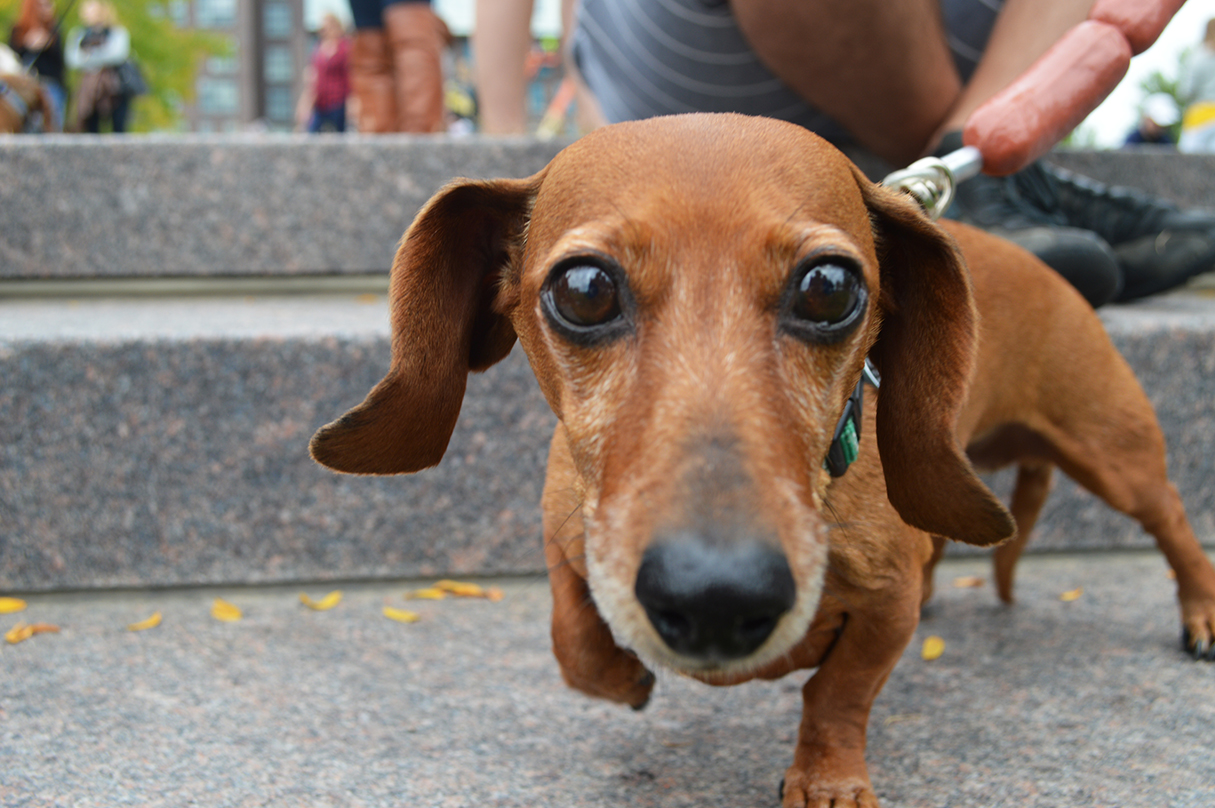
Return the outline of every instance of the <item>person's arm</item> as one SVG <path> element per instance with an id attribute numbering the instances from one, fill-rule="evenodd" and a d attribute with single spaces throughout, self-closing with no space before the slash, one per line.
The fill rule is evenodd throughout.
<path id="1" fill-rule="evenodd" d="M 130 47 L 129 33 L 121 26 L 111 27 L 103 43 L 94 48 L 80 48 L 80 37 L 73 36 L 78 64 L 73 65 L 69 55 L 69 65 L 83 70 L 95 70 L 107 67 L 114 67 L 124 62 L 129 57 Z M 69 54 L 73 43 L 69 42 Z"/>
<path id="2" fill-rule="evenodd" d="M 84 35 L 84 29 L 80 28 L 74 28 L 69 34 L 66 43 L 64 53 L 64 57 L 67 67 L 74 69 L 82 69 L 83 55 L 81 45 L 81 41 Z"/>
<path id="3" fill-rule="evenodd" d="M 296 107 L 295 114 L 297 129 L 301 131 L 305 131 L 311 116 L 315 102 L 316 70 L 311 64 L 306 70 L 302 90 Z"/>
<path id="4" fill-rule="evenodd" d="M 1151 46 L 1186 0 L 1095 0 L 1085 20 L 1068 30 L 1035 63 L 967 115 L 963 133 L 964 143 L 977 147 L 984 157 L 984 172 L 996 175 L 1013 174 L 1051 149 L 1104 100 L 1126 73 L 1131 58 Z"/>

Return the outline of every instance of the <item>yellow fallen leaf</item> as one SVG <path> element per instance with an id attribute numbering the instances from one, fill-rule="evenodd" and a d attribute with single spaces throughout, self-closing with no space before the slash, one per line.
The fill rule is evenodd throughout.
<path id="1" fill-rule="evenodd" d="M 225 622 L 234 622 L 242 619 L 243 614 L 240 608 L 220 598 L 216 598 L 211 609 L 211 616 L 217 620 Z"/>
<path id="2" fill-rule="evenodd" d="M 37 634 L 46 633 L 58 633 L 60 630 L 58 626 L 49 624 L 27 624 L 19 622 L 5 634 L 5 640 L 12 645 L 23 641 Z"/>
<path id="3" fill-rule="evenodd" d="M 32 628 L 23 622 L 17 622 L 4 636 L 6 641 L 10 644 L 15 644 L 24 641 L 33 635 Z"/>
<path id="4" fill-rule="evenodd" d="M 1078 588 L 1064 592 L 1059 595 L 1059 600 L 1066 602 L 1071 602 L 1079 599 L 1082 595 L 1084 591 L 1082 587 L 1078 587 Z"/>
<path id="5" fill-rule="evenodd" d="M 498 602 L 502 600 L 504 596 L 503 590 L 495 587 L 492 587 L 485 590 L 485 597 L 492 602 Z"/>
<path id="6" fill-rule="evenodd" d="M 921 654 L 923 660 L 930 661 L 935 660 L 942 656 L 945 648 L 945 641 L 941 637 L 933 635 L 926 638 L 923 643 Z"/>
<path id="7" fill-rule="evenodd" d="M 0 597 L 0 614 L 6 614 L 19 612 L 24 610 L 27 606 L 26 602 L 22 599 L 10 597 Z"/>
<path id="8" fill-rule="evenodd" d="M 300 593 L 300 600 L 304 605 L 313 610 L 322 611 L 331 609 L 340 603 L 342 596 L 342 591 L 332 591 L 318 601 L 314 600 L 304 593 Z"/>
<path id="9" fill-rule="evenodd" d="M 154 628 L 160 625 L 162 617 L 161 612 L 157 611 L 145 620 L 130 624 L 126 627 L 129 631 L 136 632 Z"/>
<path id="10" fill-rule="evenodd" d="M 447 592 L 441 589 L 432 587 L 413 591 L 405 594 L 405 599 L 413 599 L 438 600 L 446 598 Z"/>
<path id="11" fill-rule="evenodd" d="M 960 576 L 953 579 L 953 586 L 957 588 L 978 588 L 983 586 L 985 582 L 983 578 L 976 576 Z"/>
<path id="12" fill-rule="evenodd" d="M 421 619 L 418 613 L 406 610 L 386 606 L 383 609 L 384 616 L 392 620 L 404 623 L 411 623 L 419 621 Z"/>
<path id="13" fill-rule="evenodd" d="M 434 588 L 451 594 L 460 597 L 484 597 L 484 590 L 479 585 L 472 583 L 467 583 L 444 579 L 435 583 Z"/>

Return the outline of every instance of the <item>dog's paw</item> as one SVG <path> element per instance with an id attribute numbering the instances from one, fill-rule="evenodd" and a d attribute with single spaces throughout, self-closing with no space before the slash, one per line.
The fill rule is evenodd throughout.
<path id="1" fill-rule="evenodd" d="M 853 754 L 836 749 L 819 747 L 816 754 L 805 748 L 799 748 L 793 765 L 787 771 L 780 785 L 781 808 L 879 808 L 879 803 L 870 783 L 862 754 Z M 798 759 L 812 761 L 812 766 L 799 766 Z"/>
<path id="2" fill-rule="evenodd" d="M 818 786 L 808 787 L 789 786 L 789 776 L 781 781 L 779 790 L 782 808 L 879 808 L 876 796 L 870 787 L 864 786 L 853 788 L 835 789 Z"/>
<path id="3" fill-rule="evenodd" d="M 1203 598 L 1183 598 L 1181 604 L 1182 626 L 1182 649 L 1196 660 L 1215 661 L 1215 601 Z"/>
<path id="4" fill-rule="evenodd" d="M 563 664 L 561 668 L 563 677 L 567 685 L 588 695 L 627 705 L 636 710 L 641 710 L 647 705 L 656 680 L 654 674 L 642 665 L 636 657 L 622 650 L 619 655 L 602 668 L 588 676 Z"/>

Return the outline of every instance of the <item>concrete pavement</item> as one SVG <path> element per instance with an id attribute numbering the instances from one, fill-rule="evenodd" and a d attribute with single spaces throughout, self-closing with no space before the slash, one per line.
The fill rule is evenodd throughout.
<path id="1" fill-rule="evenodd" d="M 299 605 L 299 591 L 320 598 L 332 585 L 33 594 L 26 612 L 0 617 L 4 631 L 19 620 L 59 624 L 63 630 L 0 648 L 0 804 L 20 808 L 107 806 L 631 806 L 776 807 L 776 787 L 792 753 L 804 676 L 719 690 L 663 674 L 650 705 L 640 714 L 585 698 L 564 688 L 548 646 L 549 593 L 542 577 L 493 580 L 506 594 L 498 604 L 482 600 L 402 601 L 401 594 L 425 582 L 405 581 L 348 584 L 337 608 L 315 613 Z M 949 558 L 938 572 L 938 592 L 911 646 L 876 704 L 870 727 L 870 771 L 885 808 L 1015 805 L 1024 808 L 1151 805 L 1198 808 L 1215 805 L 1215 664 L 1193 662 L 1180 652 L 1173 586 L 1157 553 L 1135 552 L 1029 556 L 1020 569 L 1018 606 L 1000 607 L 989 584 L 976 590 L 953 587 L 955 575 L 988 575 L 986 558 Z M 238 623 L 218 623 L 208 612 L 217 595 L 242 607 L 246 617 Z M 919 658 L 920 643 L 930 633 L 945 638 L 945 655 L 930 663 Z M 384 604 L 417 610 L 423 619 L 413 624 L 392 623 L 379 613 Z M 124 627 L 157 611 L 165 615 L 160 627 L 134 634 Z M 1085 593 L 1070 604 L 1057 596 L 1079 586 Z"/>

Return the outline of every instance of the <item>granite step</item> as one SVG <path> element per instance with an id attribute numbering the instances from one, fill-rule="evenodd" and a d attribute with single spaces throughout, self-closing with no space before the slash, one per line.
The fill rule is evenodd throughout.
<path id="1" fill-rule="evenodd" d="M 0 301 L 0 528 L 0 590 L 33 590 L 536 572 L 542 569 L 538 504 L 552 416 L 518 348 L 502 364 L 471 378 L 459 424 L 442 464 L 414 476 L 372 478 L 335 475 L 311 462 L 306 445 L 313 431 L 357 403 L 386 370 L 390 356 L 387 304 L 384 294 Z M 1101 312 L 1114 341 L 1136 369 L 1158 412 L 1171 448 L 1170 467 L 1202 540 L 1215 542 L 1215 297 L 1185 292 Z M 1064 480 L 1046 505 L 1033 550 L 1145 547 L 1151 543 L 1138 526 Z M 1009 480 L 996 476 L 992 485 L 1006 488 Z"/>
<path id="2" fill-rule="evenodd" d="M 541 167 L 560 144 L 519 141 L 262 137 L 212 139 L 48 138 L 41 150 L 18 138 L 0 142 L 0 513 L 0 590 L 23 591 L 413 577 L 446 574 L 533 574 L 543 569 L 538 505 L 548 440 L 554 421 L 519 350 L 471 383 L 448 454 L 437 468 L 409 477 L 365 478 L 334 475 L 310 462 L 306 443 L 314 430 L 358 402 L 389 366 L 386 272 L 395 242 L 417 206 L 452 175 L 523 176 Z M 1215 547 L 1215 297 L 1200 287 L 1101 312 L 1104 321 L 1154 401 L 1171 448 L 1170 467 L 1202 540 Z M 1148 547 L 1139 527 L 1063 480 L 1048 503 L 1031 550 Z M 1054 159 L 1095 176 L 1148 187 L 1191 205 L 1215 186 L 1215 171 L 1177 155 L 1060 155 Z M 36 215 L 27 201 L 34 197 L 54 216 Z"/>

